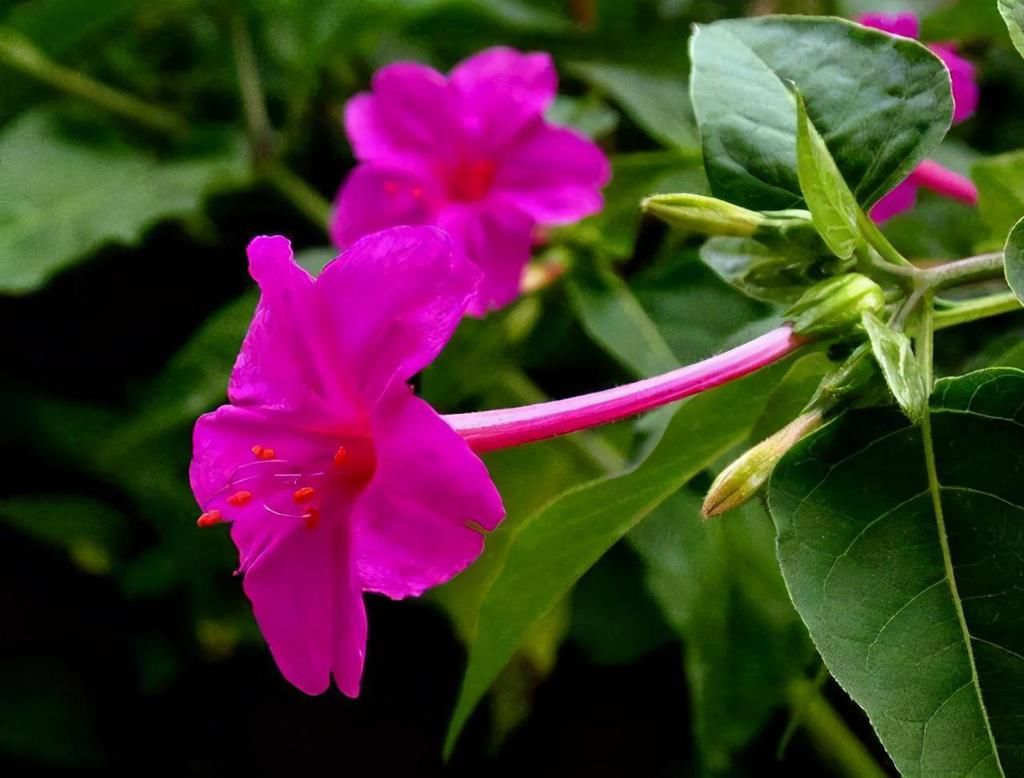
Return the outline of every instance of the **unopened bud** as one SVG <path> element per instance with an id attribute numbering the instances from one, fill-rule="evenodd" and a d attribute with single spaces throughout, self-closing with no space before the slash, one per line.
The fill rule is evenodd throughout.
<path id="1" fill-rule="evenodd" d="M 777 432 L 749 450 L 727 467 L 713 483 L 702 505 L 702 515 L 706 518 L 717 516 L 740 507 L 757 494 L 767 481 L 778 462 L 797 442 L 822 424 L 823 416 L 821 410 L 812 410 L 801 415 Z"/>
<path id="2" fill-rule="evenodd" d="M 642 201 L 641 206 L 644 211 L 661 219 L 671 226 L 682 231 L 712 236 L 751 237 L 768 219 L 760 213 L 717 199 L 688 193 L 654 195 Z"/>
<path id="3" fill-rule="evenodd" d="M 875 281 L 859 273 L 849 273 L 824 280 L 809 288 L 785 313 L 787 320 L 791 322 L 795 333 L 808 336 L 828 336 L 842 333 L 859 323 L 864 312 L 868 311 L 875 313 L 881 311 L 885 303 L 884 291 Z"/>

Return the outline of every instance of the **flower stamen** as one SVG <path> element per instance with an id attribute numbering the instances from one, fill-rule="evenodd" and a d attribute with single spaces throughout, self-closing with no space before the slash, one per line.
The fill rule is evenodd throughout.
<path id="1" fill-rule="evenodd" d="M 293 500 L 298 503 L 306 502 L 312 499 L 316 491 L 313 487 L 305 486 L 294 491 L 293 496 Z"/>
<path id="2" fill-rule="evenodd" d="M 234 493 L 227 498 L 228 503 L 234 506 L 243 506 L 249 502 L 252 497 L 252 492 L 241 490 Z"/>
<path id="3" fill-rule="evenodd" d="M 197 526 L 204 528 L 223 522 L 222 512 L 216 509 L 213 509 L 205 512 L 197 519 Z"/>

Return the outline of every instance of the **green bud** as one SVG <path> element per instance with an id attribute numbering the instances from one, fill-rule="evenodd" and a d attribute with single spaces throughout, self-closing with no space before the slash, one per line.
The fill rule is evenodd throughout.
<path id="1" fill-rule="evenodd" d="M 812 410 L 801 415 L 777 432 L 749 450 L 727 467 L 713 483 L 702 505 L 702 515 L 707 519 L 740 507 L 757 494 L 767 481 L 778 462 L 797 442 L 822 424 L 823 416 L 821 410 Z"/>
<path id="2" fill-rule="evenodd" d="M 875 281 L 858 273 L 849 273 L 821 281 L 808 289 L 784 314 L 793 325 L 794 332 L 801 335 L 824 336 L 839 334 L 858 324 L 864 312 L 869 311 L 875 313 L 881 311 L 885 303 L 884 291 Z"/>
<path id="3" fill-rule="evenodd" d="M 749 237 L 755 234 L 760 226 L 768 220 L 760 213 L 717 199 L 688 193 L 654 195 L 642 201 L 641 206 L 644 211 L 659 218 L 675 228 L 687 232 L 716 236 Z"/>

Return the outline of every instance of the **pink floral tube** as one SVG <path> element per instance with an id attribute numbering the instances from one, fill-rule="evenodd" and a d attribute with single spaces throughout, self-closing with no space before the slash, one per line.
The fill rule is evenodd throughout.
<path id="1" fill-rule="evenodd" d="M 479 453 L 530 443 L 621 420 L 721 385 L 754 372 L 785 357 L 806 343 L 806 339 L 794 334 L 789 325 L 784 325 L 756 339 L 724 353 L 665 374 L 618 387 L 576 397 L 515 408 L 449 415 L 442 418 L 466 440 L 472 450 Z"/>

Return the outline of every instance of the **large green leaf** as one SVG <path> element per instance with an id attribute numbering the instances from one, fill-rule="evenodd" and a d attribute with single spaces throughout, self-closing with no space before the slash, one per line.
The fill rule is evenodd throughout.
<path id="1" fill-rule="evenodd" d="M 802 201 L 796 170 L 796 109 L 788 88 L 791 81 L 802 93 L 811 119 L 860 204 L 868 207 L 906 176 L 943 137 L 952 119 L 952 102 L 948 71 L 932 53 L 915 41 L 891 36 L 838 19 L 802 17 L 767 17 L 721 21 L 699 28 L 691 41 L 692 70 L 691 93 L 700 129 L 709 181 L 715 196 L 761 211 L 797 207 Z"/>
<path id="2" fill-rule="evenodd" d="M 569 71 L 607 94 L 618 103 L 629 116 L 652 137 L 669 147 L 688 151 L 696 149 L 699 144 L 685 80 L 683 74 L 661 74 L 617 64 L 593 62 L 589 63 L 580 62 L 570 65 Z"/>
<path id="3" fill-rule="evenodd" d="M 1024 57 L 1024 3 L 1019 0 L 998 0 L 998 9 L 1004 20 L 1014 45 Z"/>
<path id="4" fill-rule="evenodd" d="M 1024 301 L 1024 219 L 1021 219 L 1010 232 L 1004 250 L 1004 256 L 1005 274 L 1009 285 L 1019 299 Z"/>
<path id="5" fill-rule="evenodd" d="M 1024 151 L 1014 151 L 985 159 L 974 164 L 971 172 L 979 193 L 979 211 L 989 229 L 993 240 L 1002 242 L 1011 228 L 1024 216 Z"/>
<path id="6" fill-rule="evenodd" d="M 652 376 L 678 367 L 678 361 L 656 327 L 626 284 L 612 272 L 607 263 L 596 258 L 591 262 L 584 262 L 575 268 L 568 287 L 570 298 L 584 328 L 608 353 L 638 377 Z"/>
<path id="7" fill-rule="evenodd" d="M 794 447 L 777 467 L 771 483 L 770 502 L 778 533 L 778 554 L 791 596 L 830 671 L 867 713 L 898 768 L 907 776 L 1010 776 L 1024 773 L 1024 588 L 1024 482 L 1018 476 L 1024 464 L 1024 371 L 994 368 L 939 382 L 930 404 L 936 484 L 930 485 L 921 430 L 892 408 L 850 412 Z"/>
<path id="8" fill-rule="evenodd" d="M 630 533 L 630 542 L 648 565 L 648 585 L 674 628 L 681 634 L 685 647 L 685 663 L 691 690 L 695 733 L 705 767 L 714 774 L 728 769 L 733 755 L 753 738 L 774 710 L 785 703 L 788 684 L 803 676 L 814 654 L 805 630 L 791 604 L 774 559 L 771 522 L 759 503 L 751 503 L 722 520 L 704 521 L 700 516 L 701 496 L 685 489 L 674 496 Z"/>
<path id="9" fill-rule="evenodd" d="M 568 491 L 522 523 L 510 543 L 504 563 L 485 594 L 480 611 L 477 638 L 470 650 L 468 665 L 445 747 L 449 753 L 471 712 L 518 647 L 526 631 L 560 601 L 578 579 L 629 530 L 701 470 L 743 438 L 763 408 L 765 396 L 778 377 L 778 369 L 771 369 L 691 399 L 680 407 L 649 458 L 623 474 L 590 483 Z"/>
<path id="10" fill-rule="evenodd" d="M 196 212 L 213 186 L 239 182 L 247 174 L 244 147 L 240 142 L 207 156 L 163 162 L 127 148 L 91 147 L 63 136 L 47 113 L 32 111 L 0 133 L 0 277 L 0 292 L 23 293 L 37 288 L 58 271 L 108 242 L 137 243 L 146 229 L 161 219 L 187 216 Z"/>

